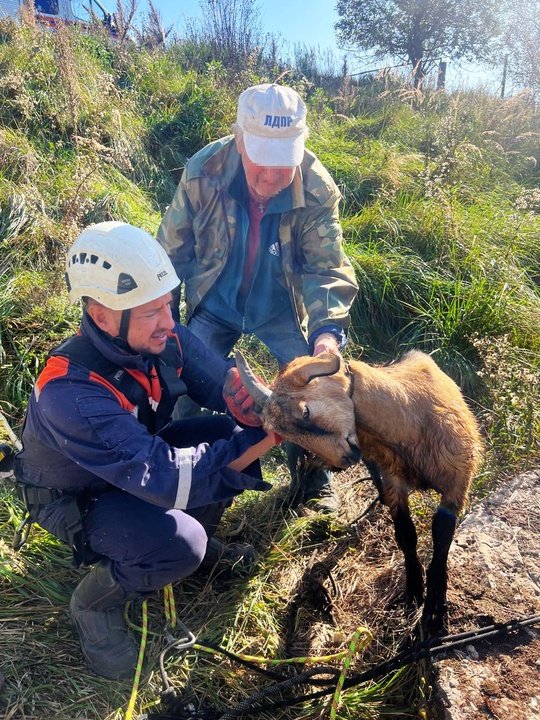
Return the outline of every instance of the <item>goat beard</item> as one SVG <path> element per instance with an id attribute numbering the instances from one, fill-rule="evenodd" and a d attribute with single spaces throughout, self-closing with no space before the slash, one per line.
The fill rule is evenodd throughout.
<path id="1" fill-rule="evenodd" d="M 334 466 L 334 465 L 328 462 L 319 456 L 315 455 L 306 450 L 306 454 L 300 459 L 298 464 L 301 472 L 304 476 L 308 475 L 311 471 L 322 470 L 336 472 L 341 472 L 344 468 Z"/>

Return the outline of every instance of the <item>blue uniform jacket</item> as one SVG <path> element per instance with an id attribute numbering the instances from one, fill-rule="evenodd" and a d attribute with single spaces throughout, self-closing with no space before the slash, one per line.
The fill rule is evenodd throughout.
<path id="1" fill-rule="evenodd" d="M 264 437 L 266 433 L 258 428 L 245 428 L 228 440 L 220 440 L 210 445 L 203 443 L 195 447 L 172 447 L 148 430 L 137 418 L 135 409 L 122 406 L 113 388 L 93 377 L 86 367 L 63 358 L 51 357 L 39 377 L 30 398 L 22 438 L 23 448 L 16 459 L 17 478 L 29 484 L 77 493 L 84 491 L 97 494 L 111 485 L 158 506 L 186 510 L 229 499 L 247 489 L 268 489 L 269 485 L 248 474 L 231 470 L 226 466 Z M 209 409 L 224 412 L 226 408 L 222 395 L 224 379 L 230 364 L 210 351 L 185 327 L 177 324 L 174 330 L 182 349 L 181 376 L 192 399 Z M 127 351 L 96 327 L 86 314 L 80 329 L 108 360 L 115 362 L 119 368 L 138 370 L 148 375 L 151 359 Z"/>

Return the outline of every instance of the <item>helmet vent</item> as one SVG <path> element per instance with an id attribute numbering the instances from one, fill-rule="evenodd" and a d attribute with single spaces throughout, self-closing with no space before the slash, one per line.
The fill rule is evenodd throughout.
<path id="1" fill-rule="evenodd" d="M 108 270 L 109 269 L 112 267 L 111 263 L 110 263 L 107 261 L 103 261 L 102 265 L 104 269 Z"/>

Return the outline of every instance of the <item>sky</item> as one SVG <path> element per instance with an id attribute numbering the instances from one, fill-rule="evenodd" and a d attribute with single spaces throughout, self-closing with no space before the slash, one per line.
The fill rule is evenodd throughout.
<path id="1" fill-rule="evenodd" d="M 260 9 L 260 24 L 263 32 L 273 33 L 281 39 L 280 48 L 285 56 L 293 57 L 294 44 L 306 45 L 310 48 L 319 48 L 323 54 L 325 50 L 331 50 L 338 67 L 347 51 L 338 48 L 334 27 L 339 18 L 335 8 L 336 0 L 259 0 L 255 3 Z M 500 73 L 488 72 L 470 64 L 457 68 L 449 65 L 447 79 L 449 88 L 470 87 L 482 86 L 496 93 L 500 87 Z M 165 28 L 173 25 L 179 36 L 183 34 L 187 18 L 198 18 L 201 12 L 199 0 L 153 0 L 155 6 L 161 14 Z M 374 65 L 366 65 L 350 54 L 347 54 L 351 73 L 374 68 Z M 147 6 L 146 0 L 139 0 L 139 11 L 144 12 Z M 324 58 L 319 67 L 325 68 Z"/>
<path id="2" fill-rule="evenodd" d="M 339 18 L 335 9 L 336 0 L 259 0 L 256 4 L 260 9 L 261 27 L 263 31 L 280 35 L 286 43 L 304 43 L 310 46 L 321 46 L 321 48 L 331 48 L 337 52 L 337 48 L 333 26 Z M 185 25 L 185 17 L 200 17 L 200 7 L 199 0 L 154 0 L 154 5 L 161 13 L 165 26 L 174 25 L 181 33 Z M 140 0 L 139 6 L 142 11 L 146 5 L 145 0 Z"/>

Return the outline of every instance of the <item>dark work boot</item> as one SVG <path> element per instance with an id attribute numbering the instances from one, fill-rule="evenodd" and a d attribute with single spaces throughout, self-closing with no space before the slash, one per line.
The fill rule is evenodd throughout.
<path id="1" fill-rule="evenodd" d="M 234 574 L 244 574 L 249 572 L 252 568 L 256 561 L 256 556 L 255 549 L 250 545 L 246 543 L 225 543 L 217 537 L 211 537 L 208 541 L 206 552 L 200 567 L 204 569 L 214 568 L 217 570 L 227 570 Z"/>
<path id="2" fill-rule="evenodd" d="M 339 498 L 332 486 L 332 472 L 319 469 L 308 473 L 303 481 L 304 488 L 303 497 L 303 501 L 306 506 L 319 512 L 328 514 L 338 511 L 340 506 Z"/>
<path id="3" fill-rule="evenodd" d="M 71 618 L 77 630 L 82 650 L 88 667 L 101 676 L 112 679 L 119 679 L 131 676 L 134 672 L 138 655 L 138 646 L 127 626 L 124 617 L 124 606 L 126 601 L 136 596 L 125 591 L 112 575 L 110 560 L 102 560 L 94 566 L 78 585 L 74 591 L 70 601 Z"/>

